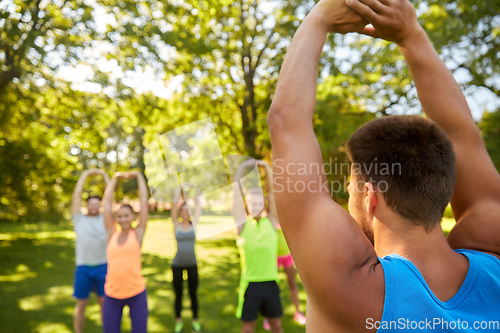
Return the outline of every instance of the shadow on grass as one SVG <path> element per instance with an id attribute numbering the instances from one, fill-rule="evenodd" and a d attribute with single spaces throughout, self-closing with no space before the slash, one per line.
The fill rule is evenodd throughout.
<path id="1" fill-rule="evenodd" d="M 3 241 L 0 250 L 0 281 L 0 321 L 2 325 L 2 332 L 73 332 L 73 326 L 72 312 L 75 303 L 71 295 L 73 291 L 72 287 L 74 267 L 74 240 L 65 238 L 54 238 L 49 237 L 40 239 L 30 239 L 20 238 L 15 240 Z M 86 320 L 86 332 L 102 332 L 101 326 L 94 320 Z"/>

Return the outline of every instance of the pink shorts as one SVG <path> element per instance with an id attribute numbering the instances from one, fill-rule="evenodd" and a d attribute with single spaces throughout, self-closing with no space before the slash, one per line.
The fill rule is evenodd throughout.
<path id="1" fill-rule="evenodd" d="M 278 256 L 277 259 L 278 264 L 278 268 L 282 267 L 286 268 L 293 265 L 294 263 L 291 254 L 287 254 L 289 255 L 282 256 Z"/>

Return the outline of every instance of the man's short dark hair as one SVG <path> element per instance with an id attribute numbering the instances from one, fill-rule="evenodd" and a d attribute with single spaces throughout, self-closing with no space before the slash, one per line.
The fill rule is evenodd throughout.
<path id="1" fill-rule="evenodd" d="M 86 200 L 88 202 L 92 199 L 98 199 L 100 202 L 101 198 L 99 195 L 93 195 L 89 196 Z"/>
<path id="2" fill-rule="evenodd" d="M 347 151 L 353 164 L 353 172 L 358 171 L 357 175 L 364 181 L 372 182 L 382 192 L 385 200 L 390 208 L 400 215 L 416 224 L 423 225 L 428 232 L 440 223 L 446 207 L 451 199 L 456 175 L 454 150 L 451 142 L 444 132 L 434 123 L 420 116 L 389 116 L 372 120 L 356 130 L 347 142 Z M 383 191 L 381 181 L 386 189 Z"/>

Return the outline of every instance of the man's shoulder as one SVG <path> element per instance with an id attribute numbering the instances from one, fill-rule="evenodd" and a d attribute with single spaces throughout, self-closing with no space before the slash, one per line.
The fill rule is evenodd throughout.
<path id="1" fill-rule="evenodd" d="M 472 249 L 454 249 L 455 252 L 463 254 L 470 258 L 471 256 L 480 260 L 481 265 L 482 264 L 490 264 L 494 266 L 496 268 L 498 264 L 498 269 L 500 269 L 500 255 L 495 253 L 485 251 L 481 251 Z"/>
<path id="2" fill-rule="evenodd" d="M 72 220 L 76 223 L 78 223 L 85 215 L 80 212 L 80 211 L 77 213 L 73 213 L 71 214 L 72 218 Z"/>
<path id="3" fill-rule="evenodd" d="M 500 214 L 500 202 L 492 200 L 480 200 L 473 206 L 462 214 L 463 215 L 452 229 L 447 237 L 448 242 L 453 249 L 468 249 L 475 250 L 500 258 L 500 226 L 498 217 Z"/>

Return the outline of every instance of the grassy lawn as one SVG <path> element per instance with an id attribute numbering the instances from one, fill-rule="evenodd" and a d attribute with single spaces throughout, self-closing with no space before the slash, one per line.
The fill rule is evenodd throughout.
<path id="1" fill-rule="evenodd" d="M 0 314 L 1 332 L 25 333 L 30 332 L 50 333 L 64 333 L 73 331 L 73 309 L 72 288 L 74 268 L 74 235 L 71 225 L 59 226 L 44 223 L 27 225 L 15 224 L 0 224 Z M 200 285 L 199 289 L 200 319 L 205 332 L 240 332 L 240 322 L 235 316 L 240 269 L 238 252 L 234 240 L 234 229 L 216 236 L 199 241 L 196 249 L 199 262 Z M 149 223 L 143 248 L 143 272 L 147 280 L 148 298 L 150 313 L 148 325 L 150 332 L 172 332 L 174 320 L 172 278 L 170 263 L 175 253 L 175 242 L 172 236 L 172 224 L 159 220 L 153 220 Z M 294 323 L 292 319 L 294 308 L 290 300 L 285 274 L 281 272 L 282 303 L 284 307 L 283 326 L 286 333 L 305 332 L 304 328 Z M 102 332 L 100 321 L 99 308 L 93 295 L 89 302 L 85 332 Z M 189 298 L 186 291 L 184 302 L 185 333 L 190 332 L 190 321 Z M 211 221 L 215 223 L 226 224 L 223 217 L 210 216 L 204 218 L 205 225 L 199 227 L 208 227 Z M 124 313 L 123 332 L 130 332 L 128 312 Z M 300 282 L 300 297 L 303 301 L 302 308 L 305 312 L 306 295 Z M 262 328 L 262 319 L 258 319 L 257 332 L 265 332 Z"/>
<path id="2" fill-rule="evenodd" d="M 45 223 L 24 225 L 18 224 L 0 224 L 0 310 L 1 332 L 17 332 L 61 333 L 72 332 L 72 314 L 74 303 L 71 295 L 74 269 L 74 235 L 71 225 L 58 226 Z M 205 332 L 240 332 L 240 322 L 234 316 L 237 304 L 237 291 L 240 273 L 238 252 L 234 242 L 235 234 L 233 229 L 211 238 L 202 240 L 197 243 L 197 254 L 199 262 L 200 285 L 199 289 L 200 317 Z M 164 220 L 153 220 L 149 222 L 143 249 L 143 273 L 147 279 L 148 299 L 150 312 L 149 323 L 149 332 L 162 332 L 171 331 L 174 321 L 173 304 L 174 296 L 171 284 L 172 278 L 170 262 L 175 253 L 175 241 L 173 240 L 172 225 Z M 288 333 L 305 332 L 304 328 L 294 323 L 292 319 L 294 308 L 291 303 L 285 274 L 281 272 L 282 301 L 285 313 L 283 319 L 284 331 Z M 87 311 L 87 318 L 85 332 L 102 332 L 98 305 L 92 295 Z M 205 216 L 199 228 L 207 228 L 213 224 L 227 226 L 230 221 L 225 217 Z M 190 332 L 190 322 L 189 299 L 186 291 L 184 302 L 185 332 Z M 442 225 L 447 234 L 454 224 L 454 219 L 444 219 Z M 129 312 L 125 312 L 123 327 L 125 332 L 130 331 Z M 299 283 L 302 310 L 305 310 L 306 295 L 301 284 Z M 258 319 L 257 332 L 265 332 L 262 328 L 262 319 Z"/>

